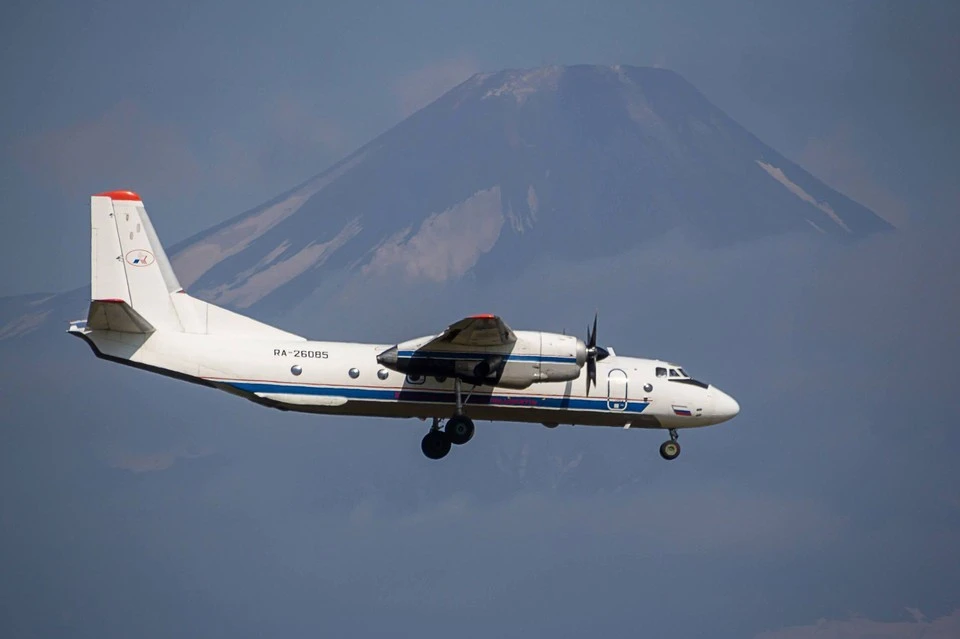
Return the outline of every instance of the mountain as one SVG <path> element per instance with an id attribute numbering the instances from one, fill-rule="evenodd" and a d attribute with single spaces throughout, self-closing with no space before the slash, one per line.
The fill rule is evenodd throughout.
<path id="1" fill-rule="evenodd" d="M 255 309 L 270 316 L 310 299 L 319 284 L 340 272 L 362 278 L 398 273 L 413 281 L 452 282 L 469 273 L 501 275 L 515 272 L 533 260 L 601 257 L 618 254 L 675 230 L 708 245 L 735 243 L 788 232 L 803 232 L 850 240 L 890 227 L 879 216 L 827 186 L 746 131 L 677 74 L 664 69 L 617 66 L 558 66 L 477 74 L 322 173 L 274 199 L 176 245 L 169 250 L 181 283 L 195 295 L 235 309 Z M 0 307 L 0 339 L 31 332 L 59 313 L 51 313 L 67 296 L 10 300 Z M 163 238 L 163 220 L 154 220 Z"/>

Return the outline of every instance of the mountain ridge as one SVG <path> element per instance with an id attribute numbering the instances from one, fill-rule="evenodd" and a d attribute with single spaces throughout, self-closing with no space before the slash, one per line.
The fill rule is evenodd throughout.
<path id="1" fill-rule="evenodd" d="M 262 204 L 167 248 L 182 284 L 199 297 L 239 310 L 284 311 L 313 295 L 320 281 L 340 272 L 362 279 L 395 272 L 412 281 L 454 281 L 472 271 L 496 277 L 520 270 L 539 256 L 568 259 L 618 254 L 677 229 L 706 244 L 729 244 L 789 232 L 810 232 L 846 241 L 891 228 L 882 218 L 823 183 L 751 134 L 674 71 L 647 67 L 578 65 L 512 69 L 476 74 L 322 172 Z M 62 297 L 57 295 L 39 306 L 55 305 Z"/>

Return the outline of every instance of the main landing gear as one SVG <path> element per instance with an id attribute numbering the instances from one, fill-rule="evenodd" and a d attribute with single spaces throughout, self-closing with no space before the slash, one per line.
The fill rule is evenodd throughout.
<path id="1" fill-rule="evenodd" d="M 678 435 L 676 429 L 670 429 L 670 439 L 662 444 L 661 445 L 659 451 L 662 458 L 666 460 L 672 460 L 677 458 L 680 453 L 680 446 L 678 442 Z"/>
<path id="2" fill-rule="evenodd" d="M 433 418 L 433 422 L 430 430 L 424 437 L 421 444 L 422 453 L 430 459 L 441 459 L 449 453 L 452 445 L 463 445 L 472 439 L 475 429 L 473 421 L 463 413 L 461 379 L 455 378 L 456 407 L 454 415 L 448 420 L 441 431 L 440 424 L 440 418 Z"/>

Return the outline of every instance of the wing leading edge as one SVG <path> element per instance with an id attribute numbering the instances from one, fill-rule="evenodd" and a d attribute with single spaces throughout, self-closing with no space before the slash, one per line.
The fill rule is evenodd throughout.
<path id="1" fill-rule="evenodd" d="M 421 346 L 419 350 L 429 351 L 455 347 L 475 348 L 481 351 L 485 348 L 510 346 L 516 342 L 517 338 L 513 331 L 499 316 L 487 314 L 465 318 L 449 326 L 441 335 Z"/>
<path id="2" fill-rule="evenodd" d="M 502 365 L 517 345 L 517 335 L 499 316 L 484 314 L 465 318 L 451 325 L 440 335 L 413 340 L 399 344 L 381 353 L 377 358 L 380 364 L 403 373 L 474 379 L 479 382 L 502 369 Z"/>

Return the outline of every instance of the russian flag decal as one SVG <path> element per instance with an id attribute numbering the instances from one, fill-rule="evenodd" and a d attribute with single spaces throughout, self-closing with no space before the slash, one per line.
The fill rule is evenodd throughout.
<path id="1" fill-rule="evenodd" d="M 691 410 L 684 406 L 672 405 L 673 410 L 676 415 L 681 416 L 692 416 Z"/>

